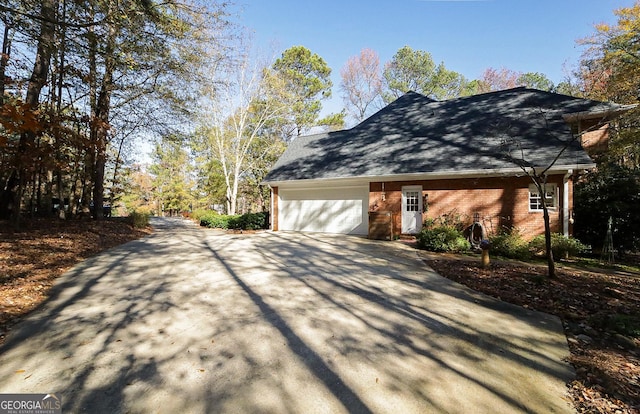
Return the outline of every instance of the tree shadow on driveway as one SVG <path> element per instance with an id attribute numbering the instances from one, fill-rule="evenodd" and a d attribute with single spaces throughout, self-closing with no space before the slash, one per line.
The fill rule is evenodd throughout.
<path id="1" fill-rule="evenodd" d="M 507 411 L 540 412 L 569 410 L 564 397 L 566 384 L 572 377 L 572 370 L 563 360 L 568 351 L 558 318 L 517 307 L 474 292 L 437 275 L 420 263 L 414 251 L 403 249 L 401 245 L 377 242 L 352 237 L 287 233 L 272 233 L 254 238 L 260 239 L 249 243 L 238 242 L 213 251 L 260 307 L 278 315 L 278 323 L 288 320 L 288 331 L 303 332 L 305 347 L 316 350 L 314 356 L 337 364 L 330 376 L 338 375 L 356 394 L 364 393 L 374 401 L 365 402 L 375 411 L 385 410 L 394 399 L 402 399 L 409 411 L 462 412 L 472 409 L 476 412 L 493 412 L 500 407 Z M 378 397 L 373 397 L 362 384 L 375 379 Z M 260 258 L 252 257 L 247 244 L 255 244 Z M 268 282 L 254 276 L 265 274 L 264 264 L 269 263 Z"/>
<path id="2" fill-rule="evenodd" d="M 267 321 L 273 325 L 281 334 L 286 339 L 289 349 L 294 353 L 303 361 L 308 368 L 340 402 L 345 408 L 352 412 L 363 413 L 372 413 L 365 404 L 332 370 L 314 350 L 307 346 L 305 342 L 298 337 L 276 310 L 262 300 L 261 296 L 251 289 L 218 254 L 218 253 L 207 244 L 207 247 L 234 280 L 258 307 Z"/>
<path id="3" fill-rule="evenodd" d="M 420 263 L 413 252 L 396 243 L 375 242 L 355 237 L 268 232 L 237 236 L 206 230 L 175 220 L 161 220 L 155 235 L 114 249 L 77 265 L 59 281 L 49 302 L 16 327 L 0 351 L 0 392 L 61 392 L 64 412 L 323 412 L 332 413 L 409 412 L 569 412 L 562 396 L 571 371 L 562 359 L 568 352 L 559 321 L 550 316 L 507 305 L 443 279 Z"/>

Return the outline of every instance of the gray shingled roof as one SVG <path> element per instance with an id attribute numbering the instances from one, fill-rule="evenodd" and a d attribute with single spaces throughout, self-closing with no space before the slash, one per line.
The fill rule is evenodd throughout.
<path id="1" fill-rule="evenodd" d="M 519 167 L 506 155 L 505 142 L 509 140 L 524 152 L 524 158 L 536 166 L 547 166 L 572 137 L 570 125 L 563 120 L 563 115 L 579 113 L 611 113 L 622 106 L 524 88 L 516 88 L 507 90 L 444 101 L 434 101 L 416 92 L 409 92 L 353 128 L 341 131 L 298 137 L 291 143 L 264 180 L 266 183 L 306 179 L 334 179 L 422 173 L 458 173 L 466 171 L 513 169 Z M 591 165 L 592 161 L 575 139 L 554 165 Z"/>

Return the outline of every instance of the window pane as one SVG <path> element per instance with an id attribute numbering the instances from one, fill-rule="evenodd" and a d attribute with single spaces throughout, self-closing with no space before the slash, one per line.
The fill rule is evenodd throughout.
<path id="1" fill-rule="evenodd" d="M 406 211 L 414 212 L 419 210 L 419 192 L 415 191 L 409 191 L 407 192 L 406 193 Z"/>
<path id="2" fill-rule="evenodd" d="M 536 187 L 532 184 L 529 188 L 529 207 L 530 211 L 543 211 L 543 204 L 550 208 L 554 208 L 557 207 L 556 188 L 556 184 L 547 184 L 545 190 L 544 197 L 541 197 Z"/>

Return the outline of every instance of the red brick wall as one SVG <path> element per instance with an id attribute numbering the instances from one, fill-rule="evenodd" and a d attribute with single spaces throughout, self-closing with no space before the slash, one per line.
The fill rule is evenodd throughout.
<path id="1" fill-rule="evenodd" d="M 278 217 L 279 213 L 278 204 L 278 186 L 273 186 L 271 194 L 272 205 L 271 212 L 271 229 L 274 231 L 278 231 Z"/>
<path id="2" fill-rule="evenodd" d="M 608 131 L 608 124 L 587 132 L 583 132 L 581 138 L 581 143 L 586 152 L 593 158 L 601 154 L 607 150 L 608 146 L 608 140 L 609 136 Z M 579 132 L 585 131 L 591 129 L 601 121 L 599 120 L 581 120 L 579 126 Z"/>
<path id="3" fill-rule="evenodd" d="M 528 176 L 518 178 L 508 177 L 411 181 L 384 182 L 385 197 L 382 201 L 382 182 L 374 182 L 370 183 L 369 206 L 370 210 L 389 210 L 394 212 L 394 229 L 398 234 L 401 229 L 401 209 L 402 187 L 410 185 L 421 185 L 423 189 L 423 199 L 426 194 L 428 201 L 428 211 L 423 214 L 423 219 L 435 218 L 453 211 L 461 215 L 465 222 L 472 225 L 474 213 L 479 213 L 482 221 L 488 231 L 493 232 L 497 231 L 503 226 L 514 226 L 521 230 L 525 237 L 531 238 L 544 232 L 543 212 L 529 212 L 529 186 L 532 182 Z M 551 231 L 562 232 L 563 175 L 551 176 L 548 182 L 557 184 L 558 208 L 550 211 Z M 570 184 L 570 210 L 572 197 L 572 188 Z"/>

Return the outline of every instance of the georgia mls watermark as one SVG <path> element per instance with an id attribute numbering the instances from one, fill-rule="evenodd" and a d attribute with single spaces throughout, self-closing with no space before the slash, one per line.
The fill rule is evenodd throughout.
<path id="1" fill-rule="evenodd" d="M 61 397 L 59 394 L 0 394 L 0 414 L 61 414 L 61 405 L 62 407 Z"/>

